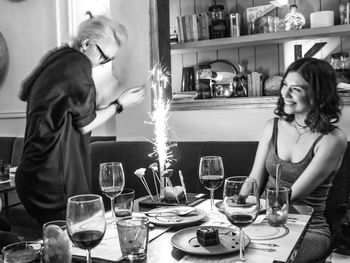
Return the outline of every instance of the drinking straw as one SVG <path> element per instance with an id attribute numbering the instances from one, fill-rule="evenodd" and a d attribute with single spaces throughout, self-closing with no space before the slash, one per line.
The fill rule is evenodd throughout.
<path id="1" fill-rule="evenodd" d="M 140 168 L 138 169 L 133 173 L 138 177 L 139 177 L 145 188 L 152 200 L 153 202 L 154 200 L 153 196 L 148 186 L 146 179 L 144 177 L 146 169 L 144 168 Z"/>
<path id="2" fill-rule="evenodd" d="M 169 177 L 166 177 L 166 181 L 170 188 L 173 190 L 175 198 L 176 198 L 177 203 L 179 203 L 179 201 L 177 197 L 177 194 L 173 186 Z"/>
<path id="3" fill-rule="evenodd" d="M 155 185 L 156 193 L 158 199 L 160 202 L 160 195 L 158 189 L 157 183 L 156 180 L 156 176 L 155 171 L 154 173 L 152 169 L 152 171 L 154 184 Z"/>
<path id="4" fill-rule="evenodd" d="M 146 179 L 143 177 L 138 177 L 142 180 L 141 181 L 146 189 L 148 193 L 152 200 L 153 201 L 155 201 L 151 192 L 148 186 Z"/>
<path id="5" fill-rule="evenodd" d="M 181 170 L 179 170 L 179 175 L 182 187 L 183 187 L 185 197 L 186 201 L 187 202 L 188 202 L 187 193 L 184 181 L 184 178 Z"/>

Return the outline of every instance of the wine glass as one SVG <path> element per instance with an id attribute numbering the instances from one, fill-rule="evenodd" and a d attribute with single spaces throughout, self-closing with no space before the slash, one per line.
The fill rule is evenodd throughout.
<path id="1" fill-rule="evenodd" d="M 247 226 L 253 222 L 256 218 L 259 213 L 260 207 L 260 202 L 258 189 L 257 184 L 255 179 L 247 177 L 241 176 L 235 177 L 230 177 L 225 180 L 223 196 L 223 207 L 225 214 L 227 218 L 231 223 L 239 228 L 240 257 L 240 260 L 236 263 L 246 262 L 245 255 L 245 243 L 244 232 L 243 228 Z"/>
<path id="2" fill-rule="evenodd" d="M 113 224 L 116 220 L 114 204 L 114 199 L 123 191 L 125 184 L 125 178 L 122 163 L 118 162 L 108 162 L 106 163 L 101 163 L 99 171 L 99 182 L 101 190 L 104 194 L 106 196 L 110 198 L 112 215 L 112 222 Z"/>
<path id="3" fill-rule="evenodd" d="M 103 203 L 101 196 L 92 194 L 84 194 L 71 197 L 68 200 L 66 221 L 67 219 L 67 228 L 68 234 L 73 244 L 82 249 L 86 249 L 86 262 L 91 263 L 91 249 L 95 247 L 99 244 L 103 237 L 105 233 L 106 228 L 105 211 Z"/>
<path id="4" fill-rule="evenodd" d="M 199 177 L 200 181 L 204 186 L 206 189 L 210 190 L 211 208 L 211 212 L 213 212 L 214 200 L 214 191 L 220 187 L 223 181 L 224 177 L 224 169 L 222 159 L 220 156 L 204 156 L 200 158 L 199 171 Z"/>

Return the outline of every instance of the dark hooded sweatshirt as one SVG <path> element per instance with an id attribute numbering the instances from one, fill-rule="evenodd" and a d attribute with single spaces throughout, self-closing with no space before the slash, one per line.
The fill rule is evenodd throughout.
<path id="1" fill-rule="evenodd" d="M 91 133 L 82 135 L 77 128 L 83 127 L 93 121 L 96 116 L 95 109 L 95 101 L 96 93 L 92 75 L 92 68 L 89 59 L 84 55 L 76 50 L 69 47 L 63 47 L 48 54 L 30 76 L 24 81 L 20 99 L 27 102 L 27 109 L 24 148 L 15 178 L 17 192 L 23 204 L 29 213 L 37 219 L 40 224 L 53 219 L 64 219 L 67 201 L 70 196 L 90 192 L 90 165 L 89 142 Z"/>

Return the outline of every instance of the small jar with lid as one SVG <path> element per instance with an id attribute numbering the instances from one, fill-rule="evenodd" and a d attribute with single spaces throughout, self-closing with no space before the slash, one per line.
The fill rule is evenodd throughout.
<path id="1" fill-rule="evenodd" d="M 350 65 L 349 54 L 346 52 L 341 52 L 337 53 L 331 54 L 331 66 L 335 69 L 337 77 L 337 82 L 340 83 L 338 82 L 350 83 Z"/>
<path id="2" fill-rule="evenodd" d="M 209 24 L 210 39 L 221 38 L 226 37 L 227 35 L 227 24 L 223 5 L 213 5 L 209 7 L 209 8 L 210 26 Z"/>

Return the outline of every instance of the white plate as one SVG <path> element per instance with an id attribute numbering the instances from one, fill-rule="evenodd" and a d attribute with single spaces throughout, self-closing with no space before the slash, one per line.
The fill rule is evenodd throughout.
<path id="1" fill-rule="evenodd" d="M 253 240 L 268 240 L 280 238 L 285 236 L 289 233 L 289 229 L 285 226 L 277 227 L 273 227 L 268 224 L 269 223 L 263 222 L 262 223 L 256 224 L 252 224 L 244 228 L 244 232 Z"/>
<path id="2" fill-rule="evenodd" d="M 153 216 L 148 216 L 150 221 L 154 224 L 158 225 L 169 226 L 175 226 L 186 225 L 197 222 L 203 220 L 206 216 L 206 211 L 196 208 L 189 214 L 183 216 L 175 215 L 177 214 L 167 213 L 163 211 L 168 208 L 170 212 L 172 208 L 173 209 L 181 209 L 181 207 L 161 207 L 159 208 L 153 209 L 147 212 L 147 215 L 151 215 Z M 159 211 L 162 213 L 157 214 L 157 211 Z M 189 209 L 187 208 L 189 207 L 184 207 L 185 208 Z"/>
<path id="3" fill-rule="evenodd" d="M 266 212 L 266 200 L 264 199 L 260 199 L 260 213 L 262 213 Z M 216 201 L 215 205 L 220 212 L 224 213 L 223 208 L 223 202 L 222 200 L 217 202 Z"/>
<path id="4" fill-rule="evenodd" d="M 214 255 L 221 255 L 233 253 L 239 251 L 239 234 L 234 230 L 230 228 L 224 227 L 212 226 L 213 228 L 218 229 L 220 242 L 219 244 L 211 246 L 203 246 L 197 242 L 196 230 L 200 227 L 196 226 L 184 229 L 183 229 L 175 233 L 171 239 L 172 246 L 184 252 L 195 255 L 205 255 L 209 256 Z M 245 247 L 250 243 L 249 237 L 245 234 Z"/>

